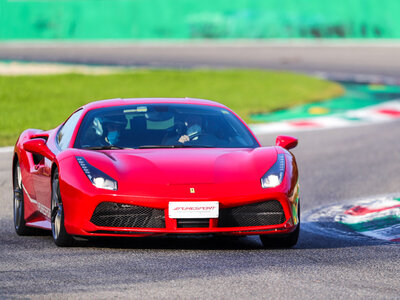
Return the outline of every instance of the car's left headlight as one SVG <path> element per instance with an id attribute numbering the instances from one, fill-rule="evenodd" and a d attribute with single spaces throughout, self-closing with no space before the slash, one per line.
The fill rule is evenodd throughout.
<path id="1" fill-rule="evenodd" d="M 112 190 L 116 190 L 118 189 L 118 185 L 116 180 L 115 180 L 111 177 L 100 170 L 89 164 L 84 157 L 80 156 L 76 156 L 76 158 L 83 171 L 95 187 L 103 189 Z"/>
<path id="2" fill-rule="evenodd" d="M 261 179 L 261 184 L 262 188 L 271 188 L 276 187 L 281 184 L 284 177 L 285 171 L 285 154 L 278 154 L 277 156 L 277 160 L 271 168 L 265 173 Z"/>

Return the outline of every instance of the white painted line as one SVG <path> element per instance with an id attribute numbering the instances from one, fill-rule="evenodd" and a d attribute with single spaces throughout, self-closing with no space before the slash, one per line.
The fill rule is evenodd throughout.
<path id="1" fill-rule="evenodd" d="M 341 118 L 335 117 L 324 117 L 320 119 L 315 118 L 296 120 L 277 122 L 258 124 L 250 124 L 250 127 L 255 134 L 260 134 L 275 133 L 286 132 L 309 131 L 321 130 L 330 129 L 350 127 L 362 125 L 373 124 L 370 122 L 352 122 Z M 314 123 L 314 125 L 304 126 L 297 126 L 293 124 L 298 122 Z M 387 121 L 387 119 L 384 120 Z"/>
<path id="2" fill-rule="evenodd" d="M 0 153 L 9 153 L 13 151 L 14 149 L 14 147 L 1 147 L 0 149 Z"/>
<path id="3" fill-rule="evenodd" d="M 310 120 L 313 121 L 322 127 L 329 127 L 334 128 L 338 127 L 339 128 L 344 127 L 351 126 L 353 122 L 348 120 L 348 119 L 341 118 L 337 116 L 324 116 L 313 119 Z"/>
<path id="4" fill-rule="evenodd" d="M 261 134 L 279 132 L 286 132 L 295 130 L 295 129 L 285 122 L 274 122 L 272 123 L 252 124 L 249 125 L 252 130 L 255 134 Z"/>

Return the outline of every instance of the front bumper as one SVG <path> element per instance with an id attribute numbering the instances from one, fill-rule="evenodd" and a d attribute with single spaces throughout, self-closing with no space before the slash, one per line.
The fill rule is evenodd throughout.
<path id="1" fill-rule="evenodd" d="M 277 234 L 289 233 L 296 229 L 298 222 L 297 212 L 298 196 L 297 192 L 290 196 L 281 192 L 276 192 L 217 199 L 189 199 L 193 201 L 218 201 L 220 206 L 219 218 L 211 219 L 169 219 L 168 206 L 169 201 L 189 201 L 188 199 L 142 197 L 138 197 L 115 194 L 93 195 L 83 193 L 83 192 L 70 186 L 62 193 L 65 215 L 65 228 L 69 234 L 80 236 L 130 236 L 135 237 L 174 234 L 211 234 L 234 235 Z M 282 211 L 279 221 L 275 218 L 272 222 L 256 222 L 260 217 L 260 213 L 264 208 L 259 205 L 269 204 L 273 202 L 277 203 Z M 133 216 L 136 209 L 150 211 L 150 213 L 139 212 L 140 217 L 130 221 L 126 214 L 116 211 L 105 212 L 99 215 L 99 207 L 107 203 L 127 210 L 131 209 Z M 239 220 L 226 218 L 226 211 L 238 211 Z M 252 211 L 255 206 L 262 208 L 255 210 L 256 214 L 252 217 Z M 240 212 L 247 214 L 240 222 Z M 248 207 L 252 209 L 246 211 Z"/>

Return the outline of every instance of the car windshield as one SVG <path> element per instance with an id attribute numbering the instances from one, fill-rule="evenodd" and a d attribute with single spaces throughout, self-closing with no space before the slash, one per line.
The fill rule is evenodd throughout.
<path id="1" fill-rule="evenodd" d="M 223 108 L 203 105 L 181 104 L 143 104 L 139 105 L 120 106 L 100 108 L 89 111 L 84 118 L 75 141 L 74 148 L 97 149 L 149 148 L 180 148 L 187 147 L 200 148 L 205 147 L 228 148 L 254 148 L 259 146 L 253 136 L 240 120 L 229 111 Z"/>

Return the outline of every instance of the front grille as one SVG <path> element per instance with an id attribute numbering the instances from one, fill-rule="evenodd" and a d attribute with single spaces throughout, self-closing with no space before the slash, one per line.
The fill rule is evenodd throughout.
<path id="1" fill-rule="evenodd" d="M 124 227 L 147 228 L 165 228 L 165 221 L 164 210 L 132 205 L 109 202 L 103 202 L 98 205 L 95 210 L 90 221 L 97 226 L 110 227 Z"/>
<path id="2" fill-rule="evenodd" d="M 282 206 L 279 201 L 275 200 L 271 200 L 269 201 L 247 205 L 230 208 L 220 209 L 220 215 L 218 221 L 218 227 L 237 227 L 256 226 L 275 225 L 283 223 L 285 221 L 285 217 L 284 212 Z"/>
<path id="3" fill-rule="evenodd" d="M 209 226 L 209 219 L 177 219 L 177 228 L 208 228 Z"/>

